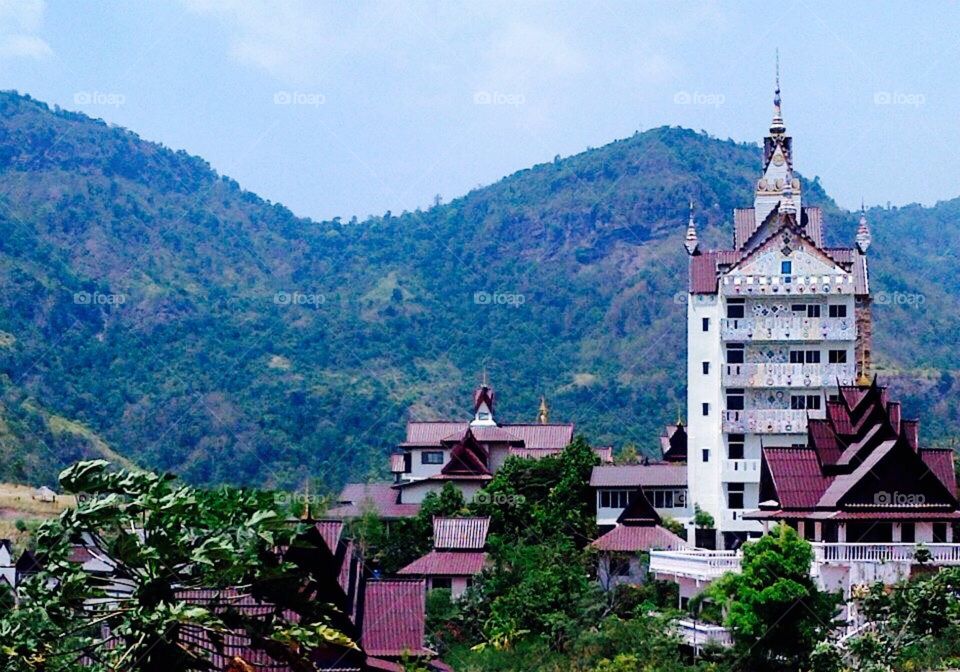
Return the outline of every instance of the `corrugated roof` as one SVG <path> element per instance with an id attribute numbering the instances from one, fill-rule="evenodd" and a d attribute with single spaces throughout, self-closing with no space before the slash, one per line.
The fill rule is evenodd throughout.
<path id="1" fill-rule="evenodd" d="M 398 657 L 408 653 L 415 655 L 428 655 L 432 653 L 425 648 L 425 583 L 421 580 L 399 579 L 384 579 L 366 582 L 361 644 L 365 652 L 372 656 Z"/>
<path id="2" fill-rule="evenodd" d="M 668 487 L 672 486 L 683 487 L 687 486 L 687 469 L 685 464 L 665 463 L 653 463 L 648 465 L 603 465 L 594 467 L 591 474 L 590 485 L 594 487 Z"/>
<path id="3" fill-rule="evenodd" d="M 806 448 L 764 448 L 763 453 L 782 509 L 814 507 L 824 491 L 832 481 L 833 476 L 823 476 L 815 450 Z"/>
<path id="4" fill-rule="evenodd" d="M 332 508 L 325 514 L 330 517 L 345 518 L 359 517 L 367 511 L 372 511 L 385 518 L 402 518 L 415 516 L 419 511 L 419 504 L 397 504 L 398 494 L 391 483 L 350 483 L 344 487 L 338 499 L 338 506 Z"/>
<path id="5" fill-rule="evenodd" d="M 316 528 L 320 534 L 331 553 L 336 556 L 344 526 L 343 520 L 320 520 L 315 523 Z"/>
<path id="6" fill-rule="evenodd" d="M 479 442 L 522 442 L 524 448 L 561 450 L 572 442 L 575 426 L 571 423 L 554 423 L 550 424 L 528 423 L 504 423 L 493 427 L 477 426 L 471 429 Z M 426 422 L 408 422 L 406 439 L 402 446 L 439 446 L 444 442 L 460 441 L 470 426 L 469 422 L 434 421 Z"/>
<path id="7" fill-rule="evenodd" d="M 653 550 L 675 550 L 684 548 L 688 545 L 684 540 L 662 527 L 658 526 L 637 526 L 619 525 L 594 541 L 590 545 L 598 550 L 612 552 L 635 552 Z"/>
<path id="8" fill-rule="evenodd" d="M 447 517 L 435 517 L 433 520 L 434 548 L 438 550 L 481 550 L 485 547 L 490 521 L 490 517 L 463 517 L 459 518 Z"/>
<path id="9" fill-rule="evenodd" d="M 740 249 L 746 242 L 757 228 L 755 220 L 755 208 L 736 208 L 734 211 L 734 245 L 736 249 Z"/>
<path id="10" fill-rule="evenodd" d="M 432 551 L 399 570 L 398 574 L 402 576 L 472 576 L 481 572 L 485 565 L 487 557 L 486 552 L 470 551 Z"/>
<path id="11" fill-rule="evenodd" d="M 690 257 L 689 274 L 689 292 L 693 294 L 716 294 L 718 287 L 717 264 L 717 252 L 704 252 Z"/>

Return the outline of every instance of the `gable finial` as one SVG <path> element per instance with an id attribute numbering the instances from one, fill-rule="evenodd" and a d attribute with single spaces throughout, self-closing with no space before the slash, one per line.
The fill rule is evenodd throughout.
<path id="1" fill-rule="evenodd" d="M 537 420 L 538 424 L 549 424 L 549 407 L 545 395 L 541 395 L 540 400 L 540 407 L 539 405 Z"/>
<path id="2" fill-rule="evenodd" d="M 861 205 L 861 212 L 855 239 L 856 245 L 860 252 L 865 254 L 871 243 L 872 238 L 865 213 L 865 206 L 862 198 Z"/>
<path id="3" fill-rule="evenodd" d="M 689 255 L 693 255 L 697 252 L 699 244 L 694 218 L 694 204 L 691 198 L 689 205 L 689 213 L 688 226 L 685 237 L 684 245 Z"/>
<path id="4" fill-rule="evenodd" d="M 785 125 L 782 117 L 781 100 L 780 73 L 779 48 L 776 48 L 776 54 L 775 79 L 774 112 L 770 130 L 771 134 L 779 134 L 785 132 Z"/>

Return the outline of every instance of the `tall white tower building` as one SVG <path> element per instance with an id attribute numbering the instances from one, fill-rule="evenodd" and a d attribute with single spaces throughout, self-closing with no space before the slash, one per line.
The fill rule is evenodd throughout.
<path id="1" fill-rule="evenodd" d="M 801 184 L 794 174 L 792 141 L 783 122 L 778 80 L 774 101 L 773 120 L 763 146 L 763 173 L 757 183 L 753 207 L 735 209 L 733 249 L 700 250 L 692 209 L 685 242 L 690 257 L 688 307 L 688 483 L 691 502 L 712 516 L 715 528 L 698 530 L 696 545 L 735 549 L 748 537 L 761 535 L 759 523 L 742 519 L 745 512 L 758 509 L 761 446 L 789 446 L 806 443 L 807 419 L 823 417 L 825 402 L 839 384 L 850 384 L 863 377 L 870 364 L 870 302 L 866 255 L 871 233 L 862 214 L 854 248 L 834 248 L 825 246 L 821 209 L 803 205 Z M 802 474 L 798 474 L 796 487 L 803 488 Z"/>

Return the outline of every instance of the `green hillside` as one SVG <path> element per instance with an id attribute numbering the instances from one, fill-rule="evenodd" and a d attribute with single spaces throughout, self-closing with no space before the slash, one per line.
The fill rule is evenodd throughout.
<path id="1" fill-rule="evenodd" d="M 23 400 L 97 436 L 103 444 L 141 465 L 177 471 L 192 481 L 296 485 L 310 471 L 333 488 L 348 476 L 361 477 L 383 469 L 382 456 L 400 439 L 406 417 L 462 416 L 469 411 L 469 394 L 485 364 L 498 391 L 502 419 L 534 419 L 540 393 L 548 394 L 554 419 L 575 421 L 593 442 L 654 448 L 660 425 L 674 418 L 683 398 L 685 255 L 681 243 L 689 198 L 698 203 L 698 222 L 708 243 L 728 238 L 732 208 L 750 203 L 760 149 L 676 128 L 661 128 L 525 170 L 431 210 L 359 221 L 313 222 L 251 194 L 198 158 L 148 142 L 121 129 L 8 92 L 0 95 L 0 384 L 7 408 L 22 408 Z M 872 211 L 874 288 L 894 298 L 877 308 L 877 348 L 907 402 L 926 421 L 924 437 L 942 440 L 960 425 L 951 354 L 958 339 L 956 248 L 960 200 L 935 206 Z M 62 449 L 25 430 L 9 434 L 0 479 L 38 481 L 56 472 L 54 460 L 30 457 Z M 856 218 L 838 210 L 816 181 L 805 181 L 805 203 L 823 205 L 832 242 L 850 241 Z M 923 295 L 923 303 L 897 297 Z"/>

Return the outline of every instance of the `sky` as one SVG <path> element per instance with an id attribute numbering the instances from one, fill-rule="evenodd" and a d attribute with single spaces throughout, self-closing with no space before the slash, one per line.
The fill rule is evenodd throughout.
<path id="1" fill-rule="evenodd" d="M 841 206 L 925 204 L 960 196 L 960 183 L 942 155 L 955 147 L 959 120 L 960 6 L 957 2 L 898 3 L 820 2 L 496 2 L 302 2 L 295 0 L 177 0 L 146 2 L 0 1 L 0 86 L 128 128 L 144 138 L 201 156 L 244 187 L 314 220 L 397 212 L 431 205 L 436 195 L 448 200 L 516 171 L 661 125 L 680 125 L 738 141 L 759 142 L 770 122 L 776 48 L 780 51 L 784 118 L 794 139 L 795 167 L 807 178 L 818 176 Z"/>

